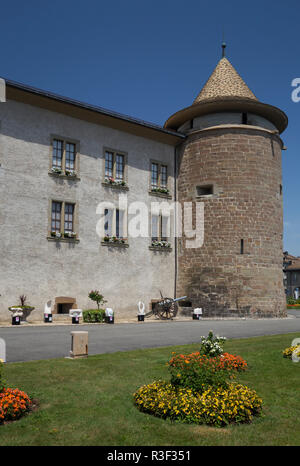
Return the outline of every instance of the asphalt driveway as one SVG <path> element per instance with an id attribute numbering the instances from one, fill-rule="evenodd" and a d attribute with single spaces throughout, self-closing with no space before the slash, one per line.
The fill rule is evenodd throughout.
<path id="1" fill-rule="evenodd" d="M 0 328 L 0 337 L 6 341 L 6 356 L 7 362 L 27 361 L 62 357 L 69 356 L 71 345 L 71 331 L 85 330 L 89 332 L 89 354 L 97 354 L 146 348 L 188 344 L 199 342 L 202 335 L 206 335 L 210 329 L 215 333 L 230 338 L 240 338 L 298 332 L 300 338 L 300 320 L 294 315 L 287 319 L 239 320 L 207 320 L 180 322 L 167 321 L 150 323 L 151 322 L 125 324 L 71 325 L 28 326 L 24 325 L 4 328 Z"/>

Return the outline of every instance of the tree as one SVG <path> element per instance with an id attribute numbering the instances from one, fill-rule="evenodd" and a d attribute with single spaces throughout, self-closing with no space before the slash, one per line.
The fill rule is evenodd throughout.
<path id="1" fill-rule="evenodd" d="M 107 302 L 108 301 L 104 300 L 104 296 L 97 290 L 93 290 L 88 294 L 89 298 L 97 303 L 98 311 L 100 307 L 100 304 L 103 304 Z"/>

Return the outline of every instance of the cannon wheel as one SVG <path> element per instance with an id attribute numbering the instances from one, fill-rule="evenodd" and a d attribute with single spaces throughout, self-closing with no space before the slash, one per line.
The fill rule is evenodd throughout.
<path id="1" fill-rule="evenodd" d="M 171 302 L 173 303 L 157 302 L 154 308 L 154 313 L 157 319 L 168 320 L 172 319 L 176 316 L 178 311 L 178 307 L 177 303 Z"/>

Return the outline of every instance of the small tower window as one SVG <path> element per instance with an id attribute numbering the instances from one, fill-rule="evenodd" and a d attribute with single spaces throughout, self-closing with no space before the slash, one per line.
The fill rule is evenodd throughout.
<path id="1" fill-rule="evenodd" d="M 281 184 L 280 185 L 280 194 L 281 196 L 283 192 L 283 188 Z"/>
<path id="2" fill-rule="evenodd" d="M 196 191 L 197 189 L 197 196 L 205 196 L 212 195 L 213 193 L 213 185 L 204 185 L 202 186 L 197 186 Z"/>
<path id="3" fill-rule="evenodd" d="M 244 254 L 244 239 L 241 239 L 240 248 L 240 254 Z"/>
<path id="4" fill-rule="evenodd" d="M 248 117 L 247 113 L 242 113 L 242 124 L 247 125 L 248 123 Z"/>

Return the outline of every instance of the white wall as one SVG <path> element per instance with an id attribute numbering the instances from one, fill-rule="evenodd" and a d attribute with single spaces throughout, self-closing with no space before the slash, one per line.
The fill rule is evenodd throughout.
<path id="1" fill-rule="evenodd" d="M 149 206 L 151 201 L 162 199 L 148 195 L 150 159 L 160 160 L 168 165 L 169 173 L 172 177 L 170 181 L 170 191 L 173 196 L 173 172 L 174 150 L 172 146 L 80 120 L 14 101 L 0 103 L 0 229 L 1 239 L 0 262 L 0 320 L 9 319 L 8 306 L 17 304 L 19 295 L 25 294 L 30 304 L 36 307 L 32 318 L 40 318 L 45 302 L 59 296 L 75 297 L 79 308 L 96 307 L 88 298 L 89 290 L 99 289 L 108 301 L 108 305 L 116 311 L 116 315 L 135 316 L 137 311 L 137 302 L 142 299 L 147 307 L 150 300 L 159 297 L 159 288 L 166 295 L 173 296 L 174 286 L 174 251 L 161 253 L 149 250 L 150 238 L 129 238 L 129 249 L 103 247 L 96 233 L 96 224 L 99 219 L 95 209 L 100 201 L 117 197 L 118 192 L 103 186 L 103 147 L 110 147 L 128 153 L 128 203 L 134 200 L 145 201 Z M 80 244 L 59 243 L 47 241 L 49 201 L 57 198 L 78 203 Z M 49 177 L 50 134 L 80 140 L 80 181 L 76 182 Z"/>

